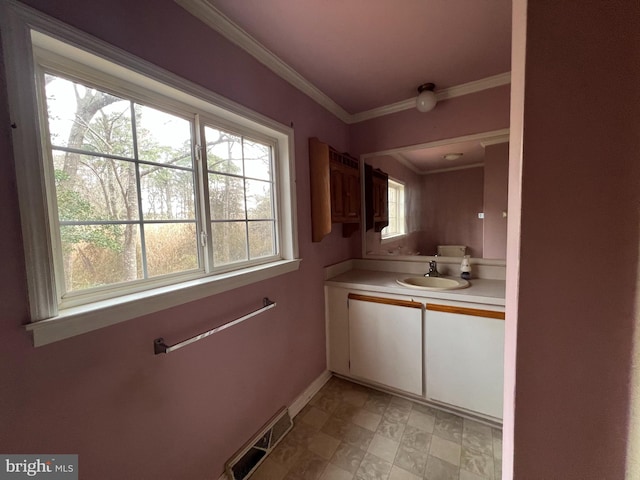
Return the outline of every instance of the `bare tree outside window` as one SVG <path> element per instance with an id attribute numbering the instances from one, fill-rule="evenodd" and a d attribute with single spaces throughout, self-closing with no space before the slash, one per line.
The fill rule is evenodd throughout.
<path id="1" fill-rule="evenodd" d="M 198 186 L 193 154 L 195 122 L 59 76 L 45 74 L 45 84 L 48 124 L 63 269 L 66 293 L 201 269 L 203 264 L 199 243 L 200 213 L 197 209 Z M 202 128 L 206 164 L 204 180 L 208 186 L 214 269 L 278 255 L 272 145 L 209 125 Z"/>
<path id="2" fill-rule="evenodd" d="M 211 212 L 214 260 L 214 264 L 219 266 L 276 255 L 275 210 L 273 202 L 273 191 L 272 150 L 269 145 L 218 129 L 206 125 L 205 130 L 210 207 Z"/>
<path id="3" fill-rule="evenodd" d="M 199 266 L 197 245 L 194 179 L 191 140 L 192 124 L 186 120 L 53 75 L 45 75 L 49 127 L 66 291 L 73 291 L 195 269 Z"/>

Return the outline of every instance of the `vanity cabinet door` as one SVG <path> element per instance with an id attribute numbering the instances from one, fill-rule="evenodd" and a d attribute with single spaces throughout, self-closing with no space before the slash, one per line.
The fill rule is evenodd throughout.
<path id="1" fill-rule="evenodd" d="M 327 366 L 330 371 L 347 376 L 350 374 L 349 369 L 349 344 L 348 340 L 349 336 L 348 315 L 348 298 L 349 290 L 331 286 L 325 286 L 326 343 L 327 351 Z"/>
<path id="2" fill-rule="evenodd" d="M 350 375 L 396 389 L 418 395 L 423 395 L 423 355 L 422 334 L 423 304 L 417 302 L 353 294 L 348 295 L 348 305 Z"/>
<path id="3" fill-rule="evenodd" d="M 427 304 L 425 341 L 426 349 L 426 395 L 427 399 L 496 418 L 502 418 L 503 386 L 504 313 L 495 311 Z"/>

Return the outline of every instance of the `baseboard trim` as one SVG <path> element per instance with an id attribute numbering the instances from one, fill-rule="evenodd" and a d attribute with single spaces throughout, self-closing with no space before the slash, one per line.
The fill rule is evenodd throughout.
<path id="1" fill-rule="evenodd" d="M 289 411 L 292 418 L 293 418 L 308 404 L 311 399 L 325 384 L 332 376 L 331 372 L 325 370 L 299 395 L 289 407 Z"/>
<path id="2" fill-rule="evenodd" d="M 290 416 L 293 418 L 306 406 L 313 397 L 326 383 L 330 379 L 332 375 L 331 371 L 325 370 L 293 401 L 289 407 Z M 218 480 L 229 480 L 229 478 L 224 471 Z"/>

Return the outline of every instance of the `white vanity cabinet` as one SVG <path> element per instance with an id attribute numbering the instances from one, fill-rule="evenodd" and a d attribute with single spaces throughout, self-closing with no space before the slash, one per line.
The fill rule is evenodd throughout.
<path id="1" fill-rule="evenodd" d="M 504 313 L 500 311 L 427 303 L 426 310 L 425 344 L 426 396 L 428 400 L 463 409 L 491 417 L 502 418 L 503 386 Z"/>
<path id="2" fill-rule="evenodd" d="M 327 363 L 329 371 L 378 387 L 420 398 L 432 404 L 493 420 L 502 419 L 504 328 L 504 306 L 492 297 L 474 294 L 483 291 L 483 282 L 475 280 L 475 293 L 470 289 L 463 294 L 433 292 L 433 297 L 423 292 L 418 296 L 408 293 L 404 295 L 388 292 L 377 285 L 377 290 L 361 288 L 353 281 L 343 286 L 336 282 L 325 284 L 327 348 Z"/>
<path id="3" fill-rule="evenodd" d="M 423 370 L 422 366 L 423 350 L 423 304 L 408 300 L 402 300 L 350 293 L 348 297 L 349 349 L 351 375 L 399 390 L 421 396 L 423 392 Z"/>

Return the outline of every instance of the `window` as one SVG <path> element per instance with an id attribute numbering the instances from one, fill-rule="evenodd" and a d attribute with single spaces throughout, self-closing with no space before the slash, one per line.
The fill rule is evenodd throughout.
<path id="1" fill-rule="evenodd" d="M 30 35 L 9 35 L 5 52 L 11 102 L 21 128 L 14 135 L 14 149 L 25 244 L 32 323 L 35 345 L 39 345 L 298 269 L 293 184 L 292 130 L 121 51 L 19 5 L 4 6 Z M 33 50 L 33 62 L 18 53 Z M 67 39 L 74 44 L 87 44 L 85 51 L 60 39 Z"/>
<path id="2" fill-rule="evenodd" d="M 207 161 L 207 170 L 212 229 L 213 265 L 218 267 L 273 257 L 277 252 L 276 222 L 273 195 L 275 188 L 272 172 L 272 162 L 271 147 L 267 144 L 227 132 L 207 125 L 205 130 Z"/>
<path id="3" fill-rule="evenodd" d="M 74 293 L 179 273 L 198 270 L 201 264 L 198 246 L 198 223 L 193 154 L 193 138 L 194 122 L 53 74 L 43 73 L 40 77 L 45 89 L 46 105 L 42 105 L 41 116 L 49 131 L 49 139 L 44 160 L 50 186 L 54 214 L 50 221 L 58 227 L 52 229 L 56 270 L 65 278 L 57 287 L 63 301 Z"/>
<path id="4" fill-rule="evenodd" d="M 388 183 L 388 205 L 389 225 L 382 230 L 381 235 L 382 239 L 388 239 L 406 234 L 405 212 L 404 197 L 404 185 L 389 178 Z"/>
<path id="5" fill-rule="evenodd" d="M 45 171 L 52 172 L 51 198 L 55 198 L 53 225 L 56 267 L 65 280 L 58 285 L 63 304 L 85 290 L 116 286 L 124 283 L 205 270 L 204 265 L 211 265 L 210 271 L 236 269 L 247 264 L 273 259 L 278 254 L 271 144 L 205 124 L 200 134 L 206 169 L 202 168 L 204 188 L 199 192 L 194 147 L 197 143 L 195 133 L 200 127 L 199 117 L 185 118 L 45 71 L 39 76 L 46 92 L 40 115 L 49 132 L 45 158 Z M 209 207 L 199 214 L 196 206 L 203 203 L 200 197 L 208 198 Z"/>

